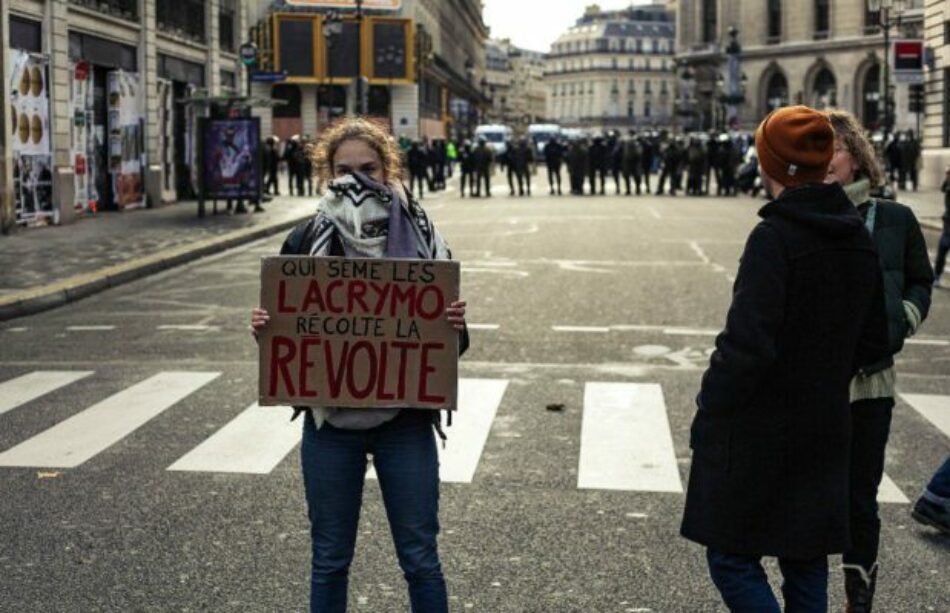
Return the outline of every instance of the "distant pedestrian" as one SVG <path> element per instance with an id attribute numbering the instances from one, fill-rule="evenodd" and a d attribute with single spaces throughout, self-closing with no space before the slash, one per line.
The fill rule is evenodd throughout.
<path id="1" fill-rule="evenodd" d="M 632 129 L 625 140 L 621 142 L 622 152 L 622 158 L 621 163 L 625 186 L 625 195 L 631 195 L 631 179 L 633 180 L 636 195 L 641 195 L 642 168 L 643 150 L 642 145 L 635 132 Z"/>
<path id="2" fill-rule="evenodd" d="M 283 156 L 288 172 L 288 194 L 292 197 L 295 193 L 295 188 L 299 183 L 299 178 L 300 170 L 299 165 L 301 144 L 299 135 L 293 135 L 288 141 L 284 149 Z M 303 195 L 298 192 L 297 195 Z"/>
<path id="3" fill-rule="evenodd" d="M 606 144 L 602 136 L 596 136 L 589 148 L 588 153 L 589 162 L 588 165 L 588 176 L 590 187 L 590 192 L 593 196 L 598 193 L 605 196 L 605 189 L 608 159 L 608 152 Z M 599 193 L 597 190 L 597 184 L 599 178 Z"/>
<path id="4" fill-rule="evenodd" d="M 907 190 L 906 179 L 910 179 L 913 191 L 917 191 L 918 187 L 918 176 L 919 166 L 921 159 L 921 149 L 919 143 L 911 130 L 907 130 L 902 136 L 899 143 L 900 161 L 900 166 L 899 181 L 901 190 Z"/>
<path id="5" fill-rule="evenodd" d="M 949 455 L 932 477 L 923 493 L 915 503 L 911 513 L 913 518 L 920 523 L 937 529 L 946 535 L 950 535 L 950 456 Z"/>
<path id="6" fill-rule="evenodd" d="M 278 177 L 280 157 L 278 150 L 279 139 L 275 136 L 271 136 L 265 142 L 262 164 L 265 177 L 264 189 L 264 193 L 280 196 Z"/>
<path id="7" fill-rule="evenodd" d="M 662 151 L 662 166 L 656 193 L 658 195 L 664 195 L 666 187 L 667 181 L 669 181 L 669 195 L 675 195 L 677 186 L 675 176 L 678 171 L 678 167 L 680 163 L 680 152 L 678 143 L 674 139 L 669 139 Z"/>
<path id="8" fill-rule="evenodd" d="M 356 544 L 368 455 L 372 455 L 399 564 L 407 583 L 411 610 L 416 612 L 447 613 L 448 598 L 438 550 L 439 465 L 435 437 L 439 421 L 438 412 L 399 408 L 387 409 L 350 409 L 316 405 L 297 410 L 305 414 L 300 458 L 311 529 L 312 555 L 309 608 L 312 613 L 341 612 L 347 609 L 348 578 Z M 322 132 L 316 157 L 319 172 L 331 181 L 328 192 L 320 202 L 316 216 L 294 229 L 280 251 L 285 255 L 415 258 L 421 253 L 440 260 L 451 259 L 450 251 L 424 210 L 401 187 L 400 153 L 384 128 L 364 119 L 351 117 Z M 468 347 L 464 302 L 452 302 L 443 314 L 459 333 L 460 353 Z M 269 314 L 260 308 L 252 310 L 251 329 L 255 338 L 268 324 Z"/>
<path id="9" fill-rule="evenodd" d="M 571 195 L 584 195 L 584 182 L 588 175 L 589 169 L 589 156 L 587 142 L 579 137 L 570 142 L 565 158 L 569 173 L 570 191 Z"/>
<path id="10" fill-rule="evenodd" d="M 823 184 L 834 150 L 834 133 L 827 117 L 807 107 L 795 106 L 775 110 L 762 121 L 756 134 L 756 147 L 767 189 L 774 199 L 758 212 L 763 218 L 750 234 L 742 256 L 724 331 L 719 335 L 699 392 L 690 438 L 693 455 L 681 534 L 705 546 L 711 577 L 730 611 L 777 613 L 781 610 L 760 561 L 763 556 L 776 556 L 784 579 L 785 610 L 806 613 L 827 612 L 828 555 L 843 552 L 849 545 L 848 499 L 850 414 L 849 381 L 859 368 L 887 356 L 887 328 L 881 274 L 875 247 L 861 217 L 839 184 Z"/>
<path id="11" fill-rule="evenodd" d="M 424 144 L 417 141 L 412 143 L 407 155 L 409 173 L 410 175 L 410 191 L 414 193 L 417 185 L 418 187 L 418 199 L 424 198 L 425 185 L 428 181 L 428 165 L 429 167 L 428 155 L 424 148 Z"/>
<path id="12" fill-rule="evenodd" d="M 945 178 L 942 184 L 941 189 L 944 195 L 944 212 L 942 218 L 943 224 L 941 236 L 938 245 L 934 267 L 935 271 L 934 287 L 942 287 L 941 278 L 945 267 L 947 255 L 950 250 L 950 167 L 948 167 L 945 173 Z"/>
<path id="13" fill-rule="evenodd" d="M 565 153 L 564 147 L 559 138 L 556 137 L 549 140 L 545 145 L 543 149 L 543 155 L 547 171 L 547 177 L 549 184 L 551 196 L 555 194 L 555 187 L 557 195 L 562 195 L 561 178 L 561 169 Z"/>
<path id="14" fill-rule="evenodd" d="M 313 141 L 309 135 L 304 135 L 300 142 L 300 147 L 296 150 L 298 172 L 297 177 L 298 195 L 304 195 L 305 192 L 304 187 L 306 184 L 306 194 L 309 198 L 313 196 L 313 165 L 312 160 L 314 149 Z"/>
<path id="15" fill-rule="evenodd" d="M 481 197 L 481 189 L 484 184 L 485 197 L 491 197 L 491 175 L 494 162 L 494 153 L 487 143 L 485 139 L 479 139 L 477 147 L 473 155 L 473 159 L 475 171 L 475 197 Z"/>
<path id="16" fill-rule="evenodd" d="M 703 176 L 705 172 L 704 164 L 705 160 L 705 152 L 701 144 L 696 137 L 690 139 L 686 154 L 687 162 L 687 194 L 695 196 L 702 195 L 702 191 Z"/>
<path id="17" fill-rule="evenodd" d="M 454 169 L 459 157 L 459 150 L 455 141 L 449 140 L 446 145 L 446 154 L 447 164 L 446 169 L 448 178 L 453 178 L 454 174 Z"/>
<path id="18" fill-rule="evenodd" d="M 515 195 L 513 176 L 518 185 L 518 196 L 531 195 L 531 185 L 530 172 L 534 161 L 533 148 L 525 137 L 511 142 L 507 150 L 508 174 L 508 179 L 511 195 Z"/>
<path id="19" fill-rule="evenodd" d="M 888 320 L 889 352 L 881 361 L 863 365 L 851 383 L 850 508 L 851 545 L 842 558 L 849 611 L 867 613 L 871 612 L 878 571 L 877 562 L 881 525 L 878 513 L 877 495 L 883 474 L 886 444 L 889 436 L 896 384 L 895 357 L 901 351 L 905 339 L 915 333 L 926 318 L 930 307 L 933 276 L 925 241 L 918 222 L 911 209 L 898 203 L 872 198 L 870 192 L 884 183 L 884 176 L 873 148 L 857 118 L 844 111 L 825 112 L 835 132 L 835 153 L 829 167 L 827 181 L 840 183 L 862 217 L 876 245 L 884 277 L 884 296 Z"/>
<path id="20" fill-rule="evenodd" d="M 646 194 L 651 194 L 651 177 L 653 170 L 657 153 L 657 146 L 656 142 L 649 138 L 644 137 L 640 139 L 642 154 L 642 175 Z"/>
<path id="21" fill-rule="evenodd" d="M 457 155 L 460 171 L 460 196 L 465 198 L 466 188 L 468 188 L 469 196 L 473 196 L 475 191 L 475 155 L 470 142 L 466 141 Z"/>
<path id="22" fill-rule="evenodd" d="M 607 140 L 607 144 L 608 170 L 614 181 L 615 185 L 615 195 L 621 195 L 621 180 L 623 165 L 623 148 L 622 143 L 616 132 L 612 132 Z"/>

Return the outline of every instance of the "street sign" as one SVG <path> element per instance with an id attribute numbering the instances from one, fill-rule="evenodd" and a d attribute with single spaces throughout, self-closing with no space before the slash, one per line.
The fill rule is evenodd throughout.
<path id="1" fill-rule="evenodd" d="M 285 80 L 289 73 L 285 70 L 278 72 L 274 72 L 262 71 L 252 72 L 250 77 L 253 82 L 280 82 Z"/>
<path id="2" fill-rule="evenodd" d="M 357 2 L 353 0 L 284 0 L 285 6 L 333 9 L 357 9 Z M 362 8 L 368 10 L 399 10 L 402 5 L 402 0 L 363 0 L 362 4 Z"/>
<path id="3" fill-rule="evenodd" d="M 258 55 L 258 47 L 252 43 L 246 43 L 241 45 L 239 52 L 240 59 L 245 65 L 249 66 L 257 63 Z"/>
<path id="4" fill-rule="evenodd" d="M 910 71 L 922 71 L 924 60 L 924 45 L 922 40 L 896 40 L 893 44 L 893 64 L 895 72 Z"/>
<path id="5" fill-rule="evenodd" d="M 896 72 L 894 75 L 894 81 L 901 83 L 906 83 L 917 84 L 924 83 L 924 76 L 923 72 Z"/>

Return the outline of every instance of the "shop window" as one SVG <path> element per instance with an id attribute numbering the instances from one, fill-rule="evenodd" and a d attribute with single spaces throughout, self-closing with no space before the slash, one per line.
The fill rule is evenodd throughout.
<path id="1" fill-rule="evenodd" d="M 279 69 L 286 71 L 291 76 L 299 76 L 312 77 L 316 72 L 313 50 L 314 22 L 309 19 L 304 20 L 296 19 L 282 19 L 278 22 L 279 58 Z M 338 76 L 337 72 L 332 72 L 332 76 Z"/>
<path id="2" fill-rule="evenodd" d="M 221 70 L 219 74 L 222 91 L 232 95 L 237 93 L 237 76 L 233 71 Z"/>
<path id="3" fill-rule="evenodd" d="M 233 52 L 236 50 L 235 32 L 236 14 L 236 5 L 235 0 L 220 0 L 218 19 L 219 37 L 219 45 L 222 50 Z"/>
<path id="4" fill-rule="evenodd" d="M 10 46 L 14 49 L 21 49 L 27 51 L 38 53 L 42 53 L 42 28 L 40 22 L 33 21 L 10 16 Z"/>
<path id="5" fill-rule="evenodd" d="M 157 26 L 160 31 L 197 42 L 202 43 L 206 42 L 205 2 L 201 0 L 156 0 L 156 18 Z"/>
<path id="6" fill-rule="evenodd" d="M 126 20 L 133 21 L 138 20 L 138 0 L 70 0 L 70 3 L 88 8 L 97 12 Z"/>
<path id="7" fill-rule="evenodd" d="M 133 47 L 88 35 L 75 32 L 69 32 L 69 58 L 74 61 L 84 60 L 105 68 L 117 68 L 132 72 L 137 72 L 137 50 Z"/>
<path id="8" fill-rule="evenodd" d="M 284 84 L 274 85 L 270 96 L 274 100 L 279 100 L 284 102 L 284 104 L 278 105 L 273 108 L 273 118 L 297 118 L 301 117 L 301 89 L 296 85 Z"/>
<path id="9" fill-rule="evenodd" d="M 188 83 L 200 87 L 205 87 L 205 65 L 192 62 L 168 55 L 158 54 L 158 75 L 163 78 L 173 81 Z"/>

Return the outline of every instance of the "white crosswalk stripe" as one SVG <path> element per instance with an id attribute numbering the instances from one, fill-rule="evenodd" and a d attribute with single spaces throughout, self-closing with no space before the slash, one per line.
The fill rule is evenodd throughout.
<path id="1" fill-rule="evenodd" d="M 888 475 L 884 474 L 879 489 L 877 499 L 879 503 L 885 503 L 906 504 L 910 502 L 904 494 Z"/>
<path id="2" fill-rule="evenodd" d="M 578 474 L 578 487 L 584 489 L 600 489 L 638 491 L 683 492 L 662 390 L 658 384 L 629 383 L 587 383 L 585 387 L 581 445 Z"/>
<path id="3" fill-rule="evenodd" d="M 453 425 L 447 432 L 449 439 L 447 446 L 438 445 L 440 460 L 440 478 L 443 482 L 458 483 L 471 483 L 473 479 L 492 424 L 508 384 L 508 380 L 461 378 L 459 382 L 458 396 L 459 400 L 458 412 L 453 416 Z M 377 478 L 374 468 L 369 469 L 367 476 L 373 479 Z"/>
<path id="4" fill-rule="evenodd" d="M 919 394 L 901 394 L 901 398 L 905 401 L 926 419 L 946 435 L 950 438 L 950 396 Z"/>
<path id="5" fill-rule="evenodd" d="M 584 389 L 583 412 L 578 460 L 577 488 L 582 489 L 683 493 L 662 386 L 658 383 L 586 382 Z M 1 453 L 0 467 L 75 468 L 124 438 L 153 418 L 221 376 L 216 372 L 162 372 L 123 390 Z M 177 472 L 270 474 L 301 441 L 300 423 L 287 420 L 287 407 L 263 407 L 253 403 L 166 469 Z M 461 378 L 459 382 L 459 410 L 454 416 L 447 447 L 439 446 L 441 479 L 446 483 L 472 484 L 493 424 L 509 383 L 506 379 Z M 35 371 L 0 383 L 0 415 L 95 373 L 91 371 Z M 902 393 L 901 397 L 942 433 L 950 437 L 950 396 Z M 908 498 L 887 473 L 882 478 L 878 499 L 880 503 L 909 504 Z M 367 476 L 377 478 L 372 467 Z"/>
<path id="6" fill-rule="evenodd" d="M 92 375 L 93 371 L 35 371 L 0 384 L 0 415 L 17 407 L 81 379 Z"/>
<path id="7" fill-rule="evenodd" d="M 262 407 L 254 403 L 214 434 L 169 467 L 171 471 L 269 474 L 301 440 L 301 421 L 289 422 L 290 407 Z"/>
<path id="8" fill-rule="evenodd" d="M 123 390 L 43 432 L 0 454 L 0 466 L 16 466 L 60 468 L 76 467 L 117 442 L 166 409 L 172 406 L 219 376 L 218 372 L 162 372 Z"/>

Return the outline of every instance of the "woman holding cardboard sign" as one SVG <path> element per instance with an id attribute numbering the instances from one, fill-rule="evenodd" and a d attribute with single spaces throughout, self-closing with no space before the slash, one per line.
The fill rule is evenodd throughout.
<path id="1" fill-rule="evenodd" d="M 412 611 L 419 613 L 447 612 L 447 592 L 437 549 L 439 481 L 438 462 L 434 429 L 440 432 L 438 412 L 402 409 L 348 409 L 311 406 L 305 413 L 301 457 L 312 535 L 311 612 L 341 612 L 346 610 L 348 574 L 355 546 L 368 453 L 372 454 L 401 568 L 407 580 Z M 296 255 L 433 259 L 451 259 L 450 251 L 421 206 L 402 188 L 399 150 L 385 129 L 363 118 L 347 118 L 324 132 L 316 148 L 316 168 L 330 186 L 313 219 L 295 228 L 282 247 L 281 255 Z M 460 332 L 460 354 L 468 347 L 468 337 L 465 325 L 465 302 L 455 301 L 446 308 L 444 317 Z M 251 330 L 255 337 L 269 322 L 268 312 L 259 308 L 252 311 Z"/>

